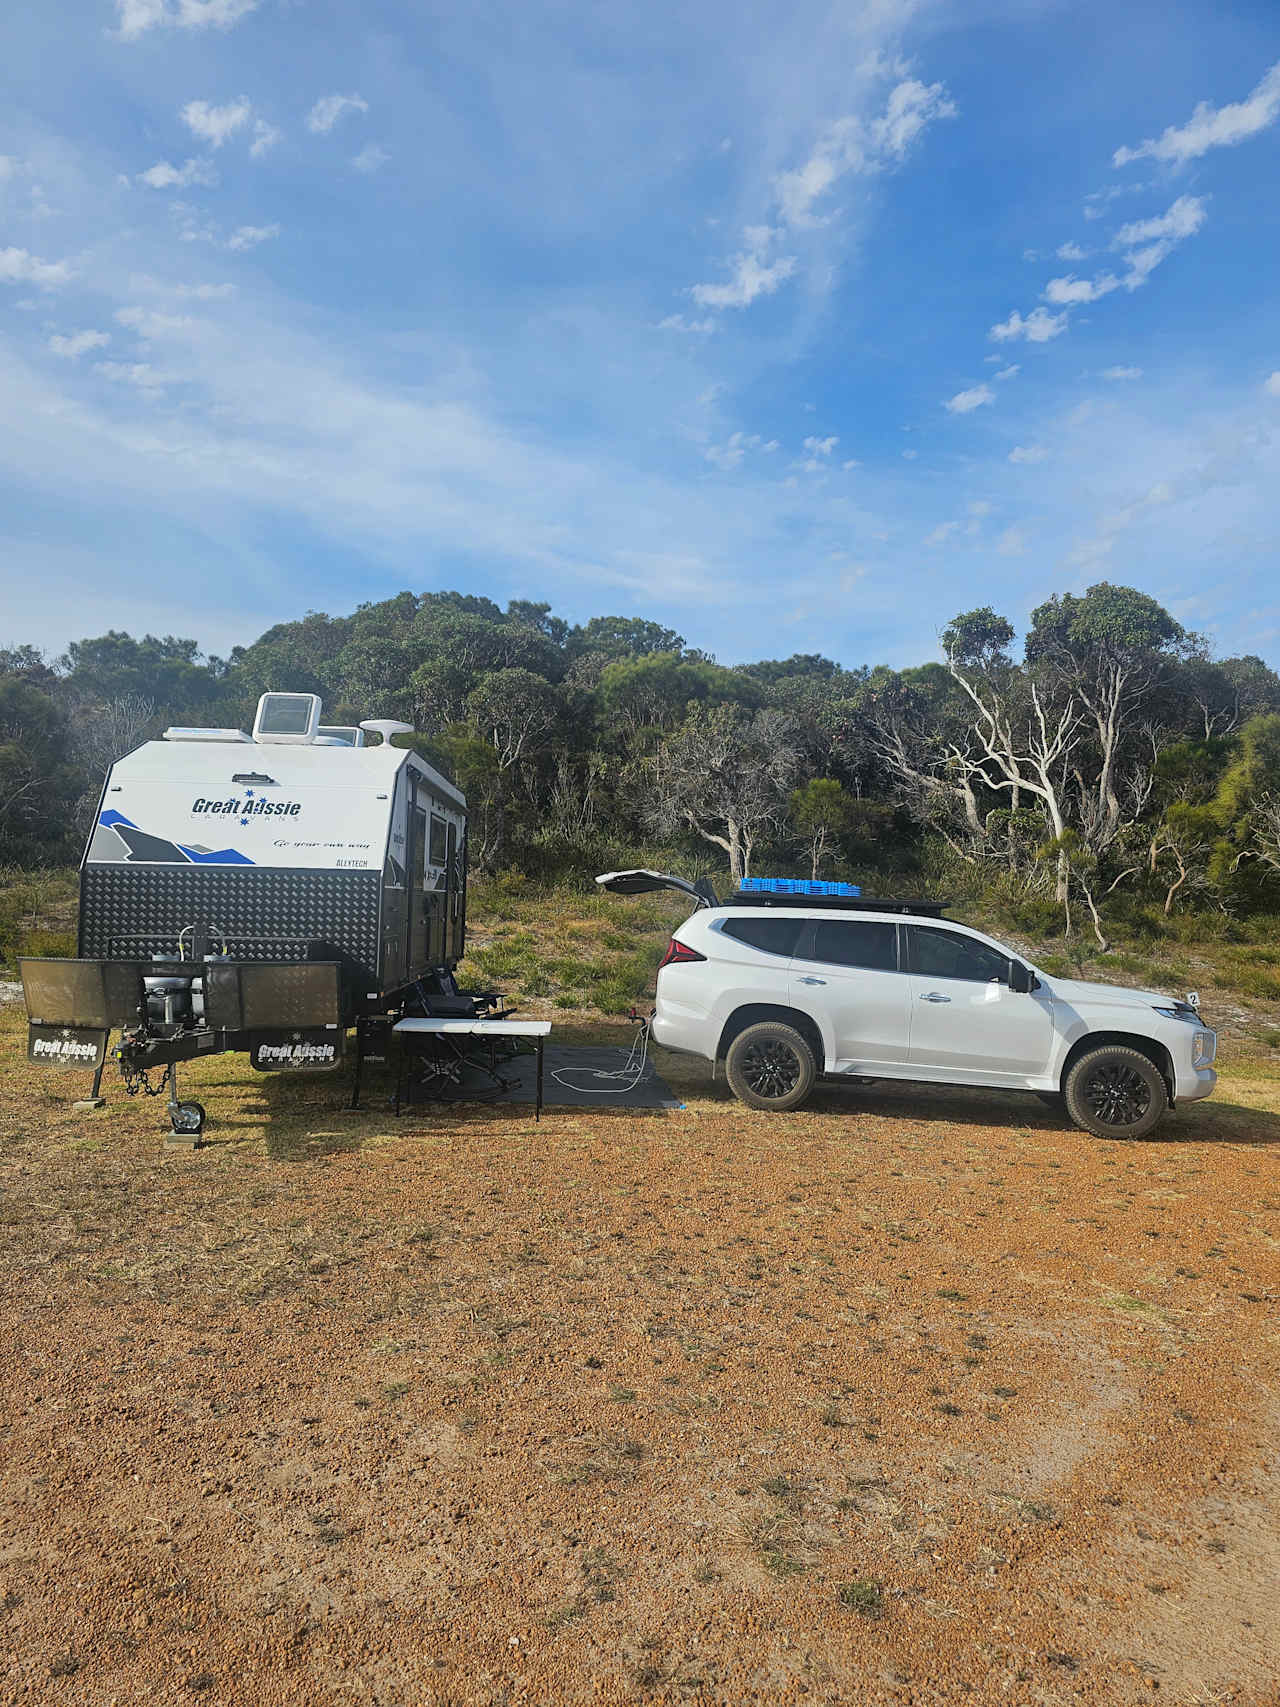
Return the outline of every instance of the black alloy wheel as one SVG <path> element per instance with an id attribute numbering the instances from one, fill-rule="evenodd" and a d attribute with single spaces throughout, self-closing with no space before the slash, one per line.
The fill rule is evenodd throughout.
<path id="1" fill-rule="evenodd" d="M 809 1094 L 818 1074 L 813 1048 L 799 1031 L 781 1021 L 764 1021 L 746 1028 L 733 1039 L 726 1054 L 726 1077 L 731 1088 L 740 1101 L 753 1108 L 775 1112 L 787 1112 L 799 1106 Z"/>
<path id="2" fill-rule="evenodd" d="M 1100 1138 L 1135 1139 L 1145 1138 L 1161 1120 L 1169 1105 L 1169 1090 L 1163 1075 L 1151 1057 L 1137 1049 L 1120 1044 L 1102 1045 L 1082 1055 L 1069 1069 L 1063 1086 L 1067 1110 L 1076 1125 Z"/>
<path id="3" fill-rule="evenodd" d="M 773 1102 L 788 1095 L 799 1082 L 801 1074 L 801 1062 L 794 1049 L 784 1042 L 774 1041 L 762 1041 L 753 1044 L 744 1052 L 741 1068 L 743 1079 L 756 1095 Z"/>
<path id="4" fill-rule="evenodd" d="M 1095 1119 L 1109 1127 L 1130 1127 L 1143 1119 L 1151 1104 L 1150 1088 L 1143 1077 L 1127 1064 L 1105 1063 L 1099 1065 L 1086 1082 L 1083 1094 Z"/>

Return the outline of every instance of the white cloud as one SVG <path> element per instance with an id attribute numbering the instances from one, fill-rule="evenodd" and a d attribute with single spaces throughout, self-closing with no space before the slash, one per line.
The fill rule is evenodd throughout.
<path id="1" fill-rule="evenodd" d="M 757 450 L 772 452 L 778 448 L 777 441 L 764 441 L 760 435 L 748 435 L 741 432 L 734 432 L 723 446 L 709 446 L 703 452 L 705 459 L 725 471 L 731 471 L 739 466 L 748 451 Z"/>
<path id="2" fill-rule="evenodd" d="M 328 133 L 343 115 L 354 112 L 367 113 L 369 104 L 358 94 L 346 95 L 334 94 L 317 99 L 306 119 L 307 128 L 314 134 Z"/>
<path id="3" fill-rule="evenodd" d="M 1184 195 L 1179 197 L 1163 215 L 1128 223 L 1117 230 L 1112 246 L 1118 249 L 1131 249 L 1141 244 L 1167 239 L 1177 242 L 1197 233 L 1205 221 L 1205 198 Z"/>
<path id="4" fill-rule="evenodd" d="M 991 327 L 989 337 L 997 342 L 1023 338 L 1033 343 L 1044 343 L 1059 335 L 1067 329 L 1068 317 L 1065 312 L 1054 316 L 1040 306 L 1024 318 L 1016 309 L 1006 320 Z"/>
<path id="5" fill-rule="evenodd" d="M 829 457 L 839 442 L 839 438 L 833 435 L 823 438 L 812 436 L 806 437 L 803 442 L 803 448 L 814 456 Z"/>
<path id="6" fill-rule="evenodd" d="M 281 140 L 282 132 L 276 127 L 259 118 L 254 122 L 254 139 L 249 148 L 250 157 L 261 158 Z"/>
<path id="7" fill-rule="evenodd" d="M 1050 280 L 1043 293 L 1046 301 L 1056 306 L 1071 306 L 1095 301 L 1118 288 L 1121 281 L 1108 272 L 1093 280 L 1082 279 L 1071 275 Z"/>
<path id="8" fill-rule="evenodd" d="M 732 277 L 724 284 L 695 284 L 689 293 L 700 306 L 708 308 L 745 308 L 761 296 L 773 294 L 780 285 L 793 275 L 797 264 L 795 256 L 781 256 L 768 263 L 763 257 L 778 233 L 767 225 L 746 228 L 744 235 L 747 247 L 732 259 Z"/>
<path id="9" fill-rule="evenodd" d="M 981 518 L 991 513 L 993 506 L 990 501 L 984 500 L 972 501 L 968 506 L 968 512 L 970 516 Z"/>
<path id="10" fill-rule="evenodd" d="M 264 226 L 242 226 L 236 229 L 228 239 L 225 247 L 234 252 L 244 252 L 254 248 L 263 242 L 279 235 L 281 227 L 275 223 Z"/>
<path id="11" fill-rule="evenodd" d="M 1021 373 L 1020 364 L 1011 364 L 999 369 L 993 376 L 997 383 L 1011 379 Z"/>
<path id="12" fill-rule="evenodd" d="M 47 288 L 67 282 L 73 275 L 73 269 L 67 261 L 47 262 L 24 249 L 9 247 L 0 250 L 0 283 L 27 283 Z"/>
<path id="13" fill-rule="evenodd" d="M 1280 397 L 1280 369 L 1271 374 L 1264 383 L 1264 391 L 1271 396 Z"/>
<path id="14" fill-rule="evenodd" d="M 155 189 L 187 187 L 193 184 L 208 187 L 217 183 L 216 174 L 209 162 L 199 159 L 188 159 L 180 168 L 166 161 L 162 161 L 137 175 L 137 180 Z"/>
<path id="15" fill-rule="evenodd" d="M 717 330 L 717 322 L 712 318 L 690 319 L 681 314 L 673 314 L 666 317 L 658 323 L 659 329 L 698 334 L 708 334 Z M 699 401 L 703 400 L 700 396 Z"/>
<path id="16" fill-rule="evenodd" d="M 955 116 L 957 111 L 941 83 L 925 85 L 914 79 L 904 79 L 891 90 L 883 115 L 869 121 L 851 115 L 837 120 L 825 130 L 807 161 L 800 167 L 781 174 L 776 181 L 777 200 L 785 221 L 800 227 L 814 222 L 814 204 L 848 173 L 870 173 L 902 160 L 909 148 L 930 123 Z"/>
<path id="17" fill-rule="evenodd" d="M 1075 242 L 1066 242 L 1058 247 L 1056 254 L 1057 258 L 1066 261 L 1077 261 L 1085 259 L 1088 252 Z"/>
<path id="18" fill-rule="evenodd" d="M 350 161 L 355 170 L 365 173 L 374 173 L 390 160 L 390 154 L 377 144 L 369 143 Z"/>
<path id="19" fill-rule="evenodd" d="M 906 449 L 901 452 L 902 459 L 906 460 L 913 461 L 918 459 L 919 453 L 913 449 Z"/>
<path id="20" fill-rule="evenodd" d="M 945 409 L 954 414 L 967 414 L 982 406 L 992 404 L 995 399 L 995 393 L 984 383 L 977 386 L 961 391 L 945 402 Z"/>
<path id="21" fill-rule="evenodd" d="M 1042 463 L 1046 460 L 1048 453 L 1045 448 L 1037 445 L 1025 446 L 1014 446 L 1008 456 L 1009 463 L 1030 465 Z"/>
<path id="22" fill-rule="evenodd" d="M 1280 61 L 1269 69 L 1246 100 L 1215 108 L 1205 101 L 1197 104 L 1189 121 L 1181 127 L 1170 126 L 1157 138 L 1148 138 L 1136 147 L 1120 147 L 1113 154 L 1113 166 L 1120 167 L 1144 156 L 1179 165 L 1198 158 L 1215 147 L 1237 145 L 1271 126 L 1280 114 L 1280 66 Z"/>
<path id="23" fill-rule="evenodd" d="M 194 135 L 209 143 L 215 149 L 220 147 L 233 135 L 247 124 L 251 116 L 251 106 L 248 98 L 243 96 L 220 107 L 202 100 L 190 100 L 181 110 L 180 117 Z"/>
<path id="24" fill-rule="evenodd" d="M 860 459 L 848 459 L 843 461 L 841 466 L 843 471 L 851 471 L 862 466 Z"/>
<path id="25" fill-rule="evenodd" d="M 108 333 L 92 330 L 86 330 L 74 334 L 66 335 L 52 335 L 48 341 L 48 348 L 54 354 L 64 358 L 74 359 L 93 349 L 103 347 L 111 341 Z"/>
<path id="26" fill-rule="evenodd" d="M 959 523 L 954 520 L 937 525 L 923 540 L 926 545 L 938 546 L 944 544 L 959 527 Z"/>
<path id="27" fill-rule="evenodd" d="M 172 382 L 174 376 L 156 369 L 147 363 L 124 363 L 109 361 L 95 363 L 94 371 L 111 382 L 130 385 L 144 392 L 155 392 Z"/>
<path id="28" fill-rule="evenodd" d="M 1110 381 L 1127 381 L 1140 379 L 1143 375 L 1143 370 L 1139 367 L 1135 366 L 1115 365 L 1101 371 L 1101 378 Z"/>
<path id="29" fill-rule="evenodd" d="M 135 39 L 154 27 L 173 27 L 182 29 L 229 28 L 256 8 L 259 0 L 116 0 L 119 35 L 126 40 Z"/>
<path id="30" fill-rule="evenodd" d="M 1024 530 L 1016 526 L 1009 526 L 999 537 L 996 547 L 997 552 L 1003 556 L 1018 556 L 1025 552 L 1029 538 Z"/>
<path id="31" fill-rule="evenodd" d="M 163 337 L 189 328 L 193 323 L 189 316 L 164 314 L 136 306 L 122 308 L 116 312 L 115 319 L 118 324 L 136 331 L 143 338 Z"/>

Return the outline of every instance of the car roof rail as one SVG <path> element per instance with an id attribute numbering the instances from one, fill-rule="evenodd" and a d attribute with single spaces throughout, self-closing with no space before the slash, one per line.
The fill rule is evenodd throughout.
<path id="1" fill-rule="evenodd" d="M 857 897 L 758 891 L 739 891 L 725 899 L 722 905 L 774 909 L 890 913 L 935 918 L 944 916 L 951 903 L 946 901 L 917 898 L 909 899 L 861 895 Z"/>

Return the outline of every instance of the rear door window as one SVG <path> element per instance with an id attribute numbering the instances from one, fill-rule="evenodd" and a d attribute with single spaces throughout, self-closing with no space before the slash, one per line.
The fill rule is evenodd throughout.
<path id="1" fill-rule="evenodd" d="M 774 916 L 737 918 L 726 919 L 721 926 L 721 933 L 725 936 L 767 953 L 789 958 L 794 954 L 801 926 L 805 922 L 796 915 L 780 914 Z"/>
<path id="2" fill-rule="evenodd" d="M 898 968 L 897 943 L 897 925 L 878 921 L 819 918 L 814 920 L 813 950 L 804 957 L 831 965 L 872 970 L 896 972 Z"/>
<path id="3" fill-rule="evenodd" d="M 992 981 L 1008 982 L 1010 958 L 989 945 L 956 932 L 913 925 L 907 927 L 911 970 L 919 975 L 933 979 L 951 979 L 984 983 Z"/>

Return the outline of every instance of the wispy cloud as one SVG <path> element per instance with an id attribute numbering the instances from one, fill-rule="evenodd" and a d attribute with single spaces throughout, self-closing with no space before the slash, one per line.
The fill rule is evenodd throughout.
<path id="1" fill-rule="evenodd" d="M 1015 377 L 1021 372 L 1020 364 L 1011 364 L 999 369 L 993 376 L 997 382 L 1006 381 Z"/>
<path id="2" fill-rule="evenodd" d="M 1115 365 L 1102 370 L 1101 377 L 1109 381 L 1134 381 L 1143 377 L 1143 369 L 1137 366 Z"/>
<path id="3" fill-rule="evenodd" d="M 1042 463 L 1047 459 L 1048 453 L 1044 447 L 1037 445 L 1023 446 L 1019 445 L 1012 448 L 1008 455 L 1008 462 L 1017 465 L 1032 465 Z"/>
<path id="4" fill-rule="evenodd" d="M 254 139 L 249 148 L 250 157 L 261 158 L 282 139 L 282 131 L 259 117 L 254 124 Z"/>
<path id="5" fill-rule="evenodd" d="M 259 0 L 116 0 L 119 36 L 127 40 L 136 39 L 152 28 L 169 27 L 184 29 L 229 28 L 257 7 Z"/>
<path id="6" fill-rule="evenodd" d="M 1145 156 L 1178 166 L 1198 158 L 1214 148 L 1238 145 L 1270 127 L 1280 115 L 1280 65 L 1279 61 L 1269 69 L 1252 92 L 1242 101 L 1215 108 L 1207 102 L 1198 103 L 1186 125 L 1168 127 L 1159 137 L 1146 139 L 1135 147 L 1119 147 L 1113 155 L 1113 166 L 1120 167 Z"/>
<path id="7" fill-rule="evenodd" d="M 68 282 L 75 271 L 68 261 L 48 262 L 22 248 L 10 247 L 0 250 L 0 282 L 32 284 L 47 288 Z"/>
<path id="8" fill-rule="evenodd" d="M 1264 391 L 1271 396 L 1280 397 L 1280 369 L 1271 374 L 1264 383 Z"/>
<path id="9" fill-rule="evenodd" d="M 221 147 L 231 136 L 248 124 L 251 116 L 251 105 L 247 97 L 242 97 L 219 107 L 202 100 L 190 100 L 181 110 L 180 116 L 192 133 L 216 149 Z"/>
<path id="10" fill-rule="evenodd" d="M 1071 306 L 1093 302 L 1119 288 L 1121 281 L 1112 274 L 1106 273 L 1093 280 L 1083 279 L 1070 275 L 1050 280 L 1043 293 L 1046 301 L 1056 306 Z"/>
<path id="11" fill-rule="evenodd" d="M 707 283 L 694 285 L 689 293 L 700 306 L 714 309 L 745 308 L 762 296 L 772 294 L 796 272 L 796 256 L 784 255 L 767 262 L 765 255 L 780 233 L 768 226 L 752 226 L 744 232 L 745 248 L 732 259 L 730 280 L 719 284 Z"/>
<path id="12" fill-rule="evenodd" d="M 709 334 L 717 331 L 718 323 L 714 318 L 708 317 L 692 319 L 678 313 L 667 316 L 658 323 L 659 329 L 691 334 Z"/>
<path id="13" fill-rule="evenodd" d="M 162 372 L 148 363 L 126 363 L 107 361 L 94 364 L 94 372 L 111 382 L 131 386 L 143 392 L 156 393 L 172 382 L 175 376 Z"/>
<path id="14" fill-rule="evenodd" d="M 733 433 L 723 445 L 706 447 L 703 453 L 705 460 L 726 472 L 736 469 L 749 451 L 773 452 L 779 448 L 776 440 L 764 441 L 761 435 L 749 435 L 739 431 Z"/>
<path id="15" fill-rule="evenodd" d="M 945 402 L 944 407 L 953 414 L 967 414 L 982 406 L 993 404 L 996 395 L 989 386 L 984 383 L 959 392 Z"/>
<path id="16" fill-rule="evenodd" d="M 281 228 L 279 224 L 274 223 L 262 226 L 243 225 L 235 230 L 227 240 L 226 248 L 233 252 L 242 252 L 250 250 L 262 243 L 279 235 Z"/>
<path id="17" fill-rule="evenodd" d="M 839 442 L 838 436 L 831 435 L 826 437 L 809 436 L 804 439 L 803 448 L 813 456 L 824 457 L 830 457 Z"/>
<path id="18" fill-rule="evenodd" d="M 374 143 L 369 143 L 352 158 L 351 165 L 357 171 L 364 173 L 374 173 L 390 160 L 390 154 L 380 146 Z"/>
<path id="19" fill-rule="evenodd" d="M 368 104 L 360 94 L 332 94 L 318 99 L 309 112 L 306 122 L 308 130 L 315 134 L 324 134 L 330 132 L 338 121 L 350 112 L 368 113 Z"/>
<path id="20" fill-rule="evenodd" d="M 1141 244 L 1159 240 L 1181 241 L 1199 231 L 1206 217 L 1204 198 L 1184 195 L 1178 198 L 1163 215 L 1127 223 L 1118 230 L 1111 245 L 1117 249 L 1131 249 Z"/>
<path id="21" fill-rule="evenodd" d="M 1038 307 L 1025 317 L 1016 310 L 1005 321 L 991 326 L 988 336 L 999 343 L 1023 338 L 1032 343 L 1044 343 L 1058 336 L 1067 329 L 1068 319 L 1067 313 L 1051 314 L 1043 307 Z"/>
<path id="22" fill-rule="evenodd" d="M 128 306 L 118 310 L 114 317 L 118 324 L 135 331 L 144 339 L 158 338 L 187 330 L 194 324 L 191 318 L 184 315 L 171 315 L 136 306 Z"/>
<path id="23" fill-rule="evenodd" d="M 52 353 L 60 357 L 70 359 L 77 358 L 93 349 L 102 347 L 110 343 L 110 334 L 95 330 L 86 330 L 67 335 L 52 335 L 48 340 L 47 346 Z"/>
<path id="24" fill-rule="evenodd" d="M 137 175 L 137 181 L 155 189 L 184 188 L 193 185 L 211 187 L 217 183 L 217 175 L 210 163 L 202 159 L 189 159 L 180 167 L 176 167 L 167 161 L 159 162 Z"/>
<path id="25" fill-rule="evenodd" d="M 803 166 L 780 174 L 776 182 L 777 199 L 783 218 L 791 225 L 803 226 L 814 222 L 814 205 L 846 175 L 871 173 L 903 160 L 912 144 L 932 122 L 956 116 L 957 109 L 941 83 L 926 85 L 915 79 L 904 79 L 891 90 L 883 113 L 870 120 L 850 115 L 829 124 Z"/>
<path id="26" fill-rule="evenodd" d="M 1022 528 L 1015 526 L 1010 526 L 1003 531 L 997 540 L 996 549 L 1001 556 L 1018 556 L 1025 553 L 1028 542 L 1028 536 Z"/>
<path id="27" fill-rule="evenodd" d="M 1056 253 L 1057 258 L 1066 261 L 1078 261 L 1086 258 L 1088 252 L 1078 244 L 1072 241 L 1064 243 L 1057 248 Z"/>

